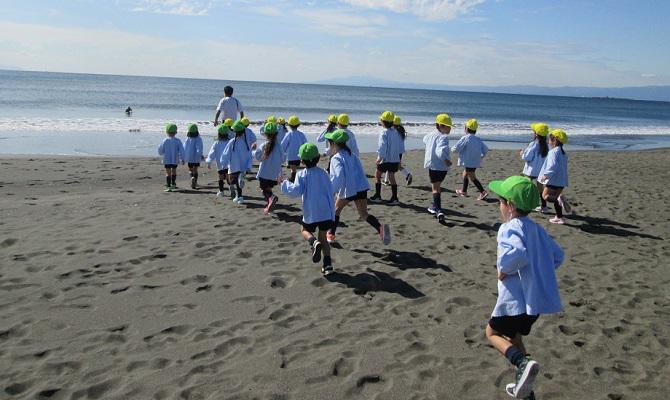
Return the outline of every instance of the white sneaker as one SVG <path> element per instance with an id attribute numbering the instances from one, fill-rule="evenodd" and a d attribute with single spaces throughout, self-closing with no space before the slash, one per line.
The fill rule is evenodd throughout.
<path id="1" fill-rule="evenodd" d="M 244 198 L 241 196 L 239 196 L 238 199 L 237 204 L 241 204 L 240 205 L 244 203 Z"/>
<path id="2" fill-rule="evenodd" d="M 224 197 L 224 193 L 222 191 L 218 191 L 217 193 L 217 197 L 222 198 Z"/>
<path id="3" fill-rule="evenodd" d="M 546 214 L 550 211 L 548 207 L 543 207 L 539 206 L 535 208 L 534 211 L 537 212 L 544 214 Z"/>
<path id="4" fill-rule="evenodd" d="M 235 196 L 232 201 L 237 204 L 238 203 L 240 198 L 237 196 Z"/>

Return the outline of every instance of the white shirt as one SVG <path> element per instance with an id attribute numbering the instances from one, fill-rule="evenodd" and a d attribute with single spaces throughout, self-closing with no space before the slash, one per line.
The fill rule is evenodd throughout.
<path id="1" fill-rule="evenodd" d="M 219 102 L 217 107 L 217 111 L 220 111 L 222 114 L 221 121 L 230 118 L 236 121 L 238 113 L 243 112 L 242 104 L 234 97 L 225 97 L 221 98 Z"/>

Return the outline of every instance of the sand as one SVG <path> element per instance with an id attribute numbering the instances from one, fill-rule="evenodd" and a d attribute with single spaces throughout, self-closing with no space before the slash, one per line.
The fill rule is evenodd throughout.
<path id="1" fill-rule="evenodd" d="M 429 183 L 422 166 L 423 152 L 412 152 L 405 157 L 416 178 L 411 188 L 400 187 L 401 206 L 369 205 L 370 212 L 392 226 L 393 243 L 385 248 L 369 226 L 357 220 L 354 208 L 346 209 L 338 235 L 342 248 L 333 251 L 336 274 L 329 281 L 322 277 L 299 234 L 300 202 L 280 195 L 280 205 L 270 216 L 264 216 L 257 182 L 248 182 L 244 207 L 215 197 L 216 176 L 212 170 L 201 176 L 202 190 L 162 193 L 163 170 L 157 158 L 131 159 L 17 157 L 0 159 L 0 399 L 507 399 L 503 386 L 514 379 L 513 368 L 487 344 L 483 331 L 496 299 L 495 236 L 499 221 L 496 200 L 476 201 L 474 197 L 460 198 L 453 193 L 461 173 L 457 167 L 446 177 L 443 204 L 449 213 L 443 226 L 424 211 L 430 202 Z M 565 263 L 558 271 L 565 313 L 541 317 L 525 344 L 543 368 L 536 382 L 537 399 L 663 399 L 670 377 L 670 336 L 669 211 L 670 150 L 640 152 L 572 152 L 570 161 L 571 187 L 565 191 L 576 207 L 566 226 L 549 225 L 547 216 L 532 214 L 566 249 Z M 493 151 L 478 174 L 483 182 L 519 173 L 522 165 L 515 151 Z M 180 166 L 177 184 L 186 188 L 188 171 Z M 372 156 L 364 156 L 364 166 L 372 172 Z"/>

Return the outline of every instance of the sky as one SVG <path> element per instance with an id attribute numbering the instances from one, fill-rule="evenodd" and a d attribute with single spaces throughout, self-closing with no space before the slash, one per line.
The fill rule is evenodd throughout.
<path id="1" fill-rule="evenodd" d="M 0 0 L 0 68 L 45 71 L 138 75 L 281 82 L 308 82 L 355 77 L 419 84 L 496 86 L 509 85 L 620 87 L 670 84 L 670 0 L 326 0 L 322 1 L 268 0 Z"/>

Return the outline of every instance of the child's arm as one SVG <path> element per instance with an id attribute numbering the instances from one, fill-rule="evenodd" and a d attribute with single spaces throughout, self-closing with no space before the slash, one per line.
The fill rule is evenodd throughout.
<path id="1" fill-rule="evenodd" d="M 501 227 L 498 236 L 497 263 L 499 272 L 505 275 L 513 274 L 528 264 L 527 251 L 524 243 L 519 233 L 513 229 L 506 227 Z"/>
<path id="2" fill-rule="evenodd" d="M 304 192 L 304 185 L 302 181 L 304 179 L 301 173 L 296 178 L 294 183 L 292 183 L 288 180 L 283 180 L 280 185 L 281 192 L 286 194 L 292 197 L 297 197 L 301 196 Z"/>
<path id="3" fill-rule="evenodd" d="M 342 164 L 338 158 L 332 158 L 330 164 L 330 179 L 333 189 L 333 193 L 338 193 L 345 183 L 344 169 Z"/>
<path id="4" fill-rule="evenodd" d="M 231 144 L 234 140 L 230 140 L 226 145 L 220 156 L 220 165 L 225 168 L 229 165 L 230 161 L 230 158 Z"/>
<path id="5" fill-rule="evenodd" d="M 203 146 L 204 146 L 203 143 L 202 139 L 199 137 L 198 136 L 199 140 L 196 141 L 196 150 L 197 154 L 199 154 L 201 159 L 204 160 L 203 151 L 204 151 Z"/>
<path id="6" fill-rule="evenodd" d="M 482 141 L 482 158 L 484 158 L 488 152 L 489 150 L 488 146 Z"/>
<path id="7" fill-rule="evenodd" d="M 454 152 L 460 153 L 463 149 L 465 141 L 466 136 L 464 136 L 452 147 L 451 151 Z"/>
<path id="8" fill-rule="evenodd" d="M 532 144 L 526 147 L 526 149 L 522 150 L 521 155 L 522 160 L 526 162 L 531 162 L 535 157 L 536 153 L 535 149 L 537 146 L 537 142 L 533 142 Z"/>
<path id="9" fill-rule="evenodd" d="M 546 182 L 556 171 L 556 165 L 557 167 L 556 158 L 556 152 L 550 152 L 544 162 L 543 166 L 541 170 L 541 181 Z"/>
<path id="10" fill-rule="evenodd" d="M 185 163 L 185 150 L 182 142 L 179 139 L 178 154 L 179 159 L 181 159 L 181 164 L 184 165 Z"/>
<path id="11" fill-rule="evenodd" d="M 448 140 L 446 137 L 441 137 L 437 139 L 436 148 L 436 154 L 438 158 L 444 162 L 447 167 L 451 166 L 452 164 L 450 160 L 450 153 L 449 149 Z"/>
<path id="12" fill-rule="evenodd" d="M 378 155 L 376 163 L 379 164 L 384 160 L 384 156 L 387 154 L 388 150 L 387 134 L 385 132 L 380 135 L 378 142 L 378 148 L 377 155 Z"/>
<path id="13" fill-rule="evenodd" d="M 162 156 L 163 155 L 165 154 L 164 148 L 165 140 L 159 145 L 158 150 L 158 154 Z"/>
<path id="14" fill-rule="evenodd" d="M 254 150 L 253 151 L 253 155 L 255 159 L 259 161 L 263 161 L 264 145 L 260 147 L 259 147 Z"/>
<path id="15" fill-rule="evenodd" d="M 280 143 L 281 151 L 285 155 L 290 144 L 291 134 L 287 134 Z"/>
<path id="16" fill-rule="evenodd" d="M 213 160 L 212 161 L 212 156 L 214 155 L 217 142 L 214 142 L 211 147 L 205 160 L 208 166 L 208 168 L 211 168 L 211 164 Z"/>

